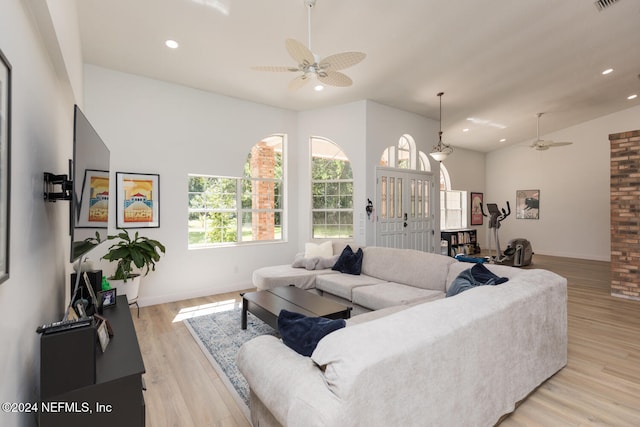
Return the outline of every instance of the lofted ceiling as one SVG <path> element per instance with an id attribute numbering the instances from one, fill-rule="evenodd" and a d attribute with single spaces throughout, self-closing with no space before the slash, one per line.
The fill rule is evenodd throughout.
<path id="1" fill-rule="evenodd" d="M 318 0 L 311 14 L 312 51 L 322 58 L 342 51 L 360 51 L 368 54 L 364 61 L 344 71 L 355 83 L 345 88 L 329 86 L 317 93 L 310 84 L 295 92 L 288 91 L 288 83 L 298 74 L 262 72 L 250 68 L 259 65 L 296 65 L 285 49 L 285 40 L 292 37 L 307 45 L 307 8 L 301 0 L 77 0 L 83 58 L 87 63 L 295 111 L 309 110 L 366 99 L 438 120 L 439 112 L 437 92 L 442 91 L 443 141 L 454 146 L 485 152 L 510 144 L 536 139 L 536 113 L 545 112 L 540 125 L 541 135 L 640 104 L 640 4 L 640 0 L 607 0 L 611 5 L 600 11 L 593 0 L 450 0 Z M 177 40 L 181 47 L 171 50 L 164 45 L 167 39 Z M 605 76 L 601 72 L 609 67 L 615 70 Z M 639 97 L 631 100 L 626 97 L 635 93 Z"/>

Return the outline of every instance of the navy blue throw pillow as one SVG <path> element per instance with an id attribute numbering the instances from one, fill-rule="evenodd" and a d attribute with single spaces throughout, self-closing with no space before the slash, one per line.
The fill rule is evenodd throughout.
<path id="1" fill-rule="evenodd" d="M 354 253 L 351 247 L 348 244 L 343 250 L 340 256 L 337 261 L 332 268 L 332 270 L 339 271 L 346 274 L 359 275 L 361 274 L 362 265 L 363 257 L 363 252 L 361 248 L 360 248 Z"/>
<path id="2" fill-rule="evenodd" d="M 304 356 L 311 356 L 318 343 L 323 337 L 332 332 L 346 326 L 345 320 L 341 319 L 333 320 L 320 317 L 309 317 L 299 313 L 292 312 L 282 309 L 279 314 L 277 324 L 279 333 L 284 343 L 289 347 L 298 353 Z"/>

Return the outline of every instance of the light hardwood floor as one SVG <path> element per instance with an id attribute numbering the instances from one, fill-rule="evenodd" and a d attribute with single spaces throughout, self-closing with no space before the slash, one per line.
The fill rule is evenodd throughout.
<path id="1" fill-rule="evenodd" d="M 545 268 L 568 278 L 568 324 L 569 342 L 567 366 L 533 392 L 512 414 L 502 421 L 501 427 L 532 426 L 640 426 L 640 302 L 611 297 L 609 290 L 609 262 L 602 262 L 534 255 L 534 264 L 529 268 Z M 223 384 L 182 322 L 175 319 L 180 312 L 204 305 L 239 299 L 238 293 L 230 293 L 141 308 L 139 320 L 132 311 L 147 373 L 144 375 L 147 387 L 145 394 L 148 427 L 231 426 L 245 426 L 249 425 Z"/>

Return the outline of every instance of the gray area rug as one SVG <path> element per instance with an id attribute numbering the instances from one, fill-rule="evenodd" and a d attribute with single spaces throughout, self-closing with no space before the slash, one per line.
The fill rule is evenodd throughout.
<path id="1" fill-rule="evenodd" d="M 254 316 L 249 313 L 246 331 L 241 329 L 241 303 L 236 303 L 232 310 L 228 310 L 191 318 L 184 320 L 185 325 L 201 348 L 228 389 L 244 413 L 248 420 L 250 420 L 249 407 L 249 388 L 245 379 L 239 371 L 236 364 L 236 356 L 241 345 L 252 338 L 265 334 L 276 335 L 276 331 Z"/>

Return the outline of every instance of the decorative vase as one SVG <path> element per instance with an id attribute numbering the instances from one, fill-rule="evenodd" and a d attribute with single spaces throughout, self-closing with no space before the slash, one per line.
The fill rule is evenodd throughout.
<path id="1" fill-rule="evenodd" d="M 130 278 L 126 281 L 122 280 L 108 279 L 110 286 L 117 289 L 117 295 L 126 295 L 129 304 L 133 304 L 137 302 L 138 296 L 141 277 L 140 274 Z"/>

